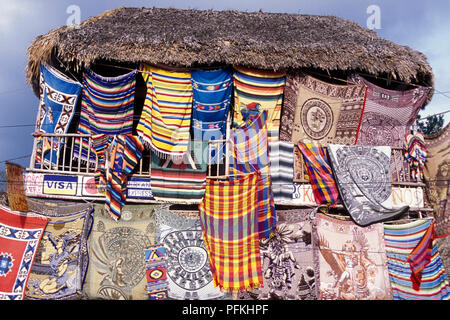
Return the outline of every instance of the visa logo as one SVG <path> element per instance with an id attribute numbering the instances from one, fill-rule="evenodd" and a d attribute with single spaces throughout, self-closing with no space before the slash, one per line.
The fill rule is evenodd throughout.
<path id="1" fill-rule="evenodd" d="M 77 186 L 78 178 L 73 176 L 50 176 L 46 175 L 44 178 L 44 187 L 43 194 L 64 195 L 76 195 L 77 191 Z"/>

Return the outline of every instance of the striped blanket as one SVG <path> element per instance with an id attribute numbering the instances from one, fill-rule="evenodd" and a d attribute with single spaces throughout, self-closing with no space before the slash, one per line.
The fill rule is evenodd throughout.
<path id="1" fill-rule="evenodd" d="M 157 244 L 145 249 L 146 273 L 147 285 L 146 289 L 150 300 L 163 300 L 167 299 L 168 295 L 168 291 L 167 266 L 167 255 L 164 246 L 160 244 Z"/>
<path id="2" fill-rule="evenodd" d="M 446 273 L 438 250 L 434 238 L 434 223 L 432 219 L 421 219 L 405 224 L 384 224 L 384 237 L 388 261 L 387 264 L 394 297 L 395 300 L 450 300 L 450 288 Z"/>
<path id="3" fill-rule="evenodd" d="M 169 156 L 182 156 L 188 149 L 190 127 L 191 123 L 193 93 L 190 72 L 176 71 L 172 71 L 141 64 L 140 69 L 147 87 L 146 97 L 140 119 L 136 129 L 138 134 L 142 138 L 144 143 L 149 145 L 161 158 Z"/>
<path id="4" fill-rule="evenodd" d="M 194 140 L 210 141 L 211 140 L 221 140 L 226 138 L 226 123 L 230 108 L 232 88 L 233 76 L 231 69 L 221 69 L 209 71 L 203 70 L 191 70 L 191 77 L 193 93 L 192 125 Z M 212 163 L 216 163 L 223 158 L 225 143 L 216 143 L 211 145 L 211 155 Z"/>
<path id="5" fill-rule="evenodd" d="M 276 216 L 270 172 L 270 167 L 267 128 L 267 118 L 268 112 L 264 109 L 261 113 L 243 126 L 232 130 L 230 136 L 232 143 L 232 150 L 230 154 L 230 180 L 239 179 L 243 176 L 258 171 L 261 173 L 263 183 L 259 187 L 259 199 L 262 203 L 261 210 L 259 217 L 260 224 L 259 231 L 261 237 L 269 237 L 274 231 L 276 227 Z"/>
<path id="6" fill-rule="evenodd" d="M 258 214 L 261 204 L 258 200 L 259 185 L 262 175 L 258 171 L 238 180 L 230 181 L 218 181 L 207 179 L 205 196 L 199 206 L 200 218 L 205 244 L 209 254 L 209 259 L 214 282 L 214 286 L 218 286 L 223 292 L 232 293 L 237 293 L 261 287 L 263 282 L 261 263 Z"/>
<path id="7" fill-rule="evenodd" d="M 269 140 L 274 141 L 279 140 L 279 132 L 282 102 L 285 83 L 285 73 L 252 69 L 238 66 L 234 68 L 234 107 L 235 105 L 233 120 L 238 125 L 242 125 L 247 120 L 258 114 L 265 109 L 268 113 L 268 124 Z"/>
<path id="8" fill-rule="evenodd" d="M 182 159 L 165 158 L 160 158 L 157 153 L 152 153 L 151 162 L 151 189 L 155 200 L 167 202 L 187 202 L 198 203 L 203 197 L 205 190 L 206 176 L 207 166 L 204 155 L 204 151 L 207 144 L 200 141 L 190 141 L 190 147 Z"/>
<path id="9" fill-rule="evenodd" d="M 292 202 L 293 194 L 294 158 L 294 144 L 290 142 L 280 141 L 275 141 L 269 143 L 270 173 L 272 184 L 274 203 Z"/>

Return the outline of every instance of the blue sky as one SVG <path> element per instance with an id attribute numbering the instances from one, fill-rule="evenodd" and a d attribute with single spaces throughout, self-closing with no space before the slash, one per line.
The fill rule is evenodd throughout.
<path id="1" fill-rule="evenodd" d="M 101 0 L 95 1 L 69 0 L 13 0 L 0 0 L 0 40 L 2 47 L 0 54 L 0 115 L 0 168 L 3 168 L 3 161 L 18 158 L 13 161 L 26 167 L 30 164 L 28 155 L 32 152 L 32 134 L 39 100 L 33 93 L 31 88 L 25 81 L 26 51 L 33 39 L 65 24 L 70 15 L 67 11 L 68 6 L 75 5 L 80 8 L 81 20 L 121 6 L 136 7 L 164 7 L 202 9 L 256 11 L 293 13 L 323 15 L 331 15 L 354 21 L 366 28 L 369 15 L 366 11 L 371 4 L 380 7 L 381 28 L 374 30 L 382 37 L 422 52 L 426 55 L 435 75 L 435 93 L 431 102 L 421 113 L 422 117 L 450 109 L 450 20 L 448 16 L 450 9 L 450 2 L 443 0 L 429 2 L 413 0 L 378 1 L 352 0 L 323 0 L 309 1 L 280 0 L 272 1 L 240 0 L 216 1 L 196 0 L 136 1 Z M 447 124 L 450 120 L 450 112 L 444 116 Z"/>

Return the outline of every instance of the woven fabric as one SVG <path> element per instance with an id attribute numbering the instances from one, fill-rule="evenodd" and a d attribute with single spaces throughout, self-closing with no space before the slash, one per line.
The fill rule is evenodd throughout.
<path id="1" fill-rule="evenodd" d="M 23 173 L 23 167 L 19 165 L 8 162 L 5 163 L 6 179 L 6 185 L 8 201 L 9 207 L 14 211 L 27 212 L 29 209 L 26 195 L 25 194 L 24 178 Z"/>
<path id="2" fill-rule="evenodd" d="M 22 213 L 11 210 L 5 207 L 0 207 L 0 300 L 23 300 L 31 268 L 32 268 L 39 245 L 48 221 L 47 217 L 31 213 Z"/>
<path id="3" fill-rule="evenodd" d="M 293 197 L 294 156 L 294 144 L 290 142 L 280 141 L 269 142 L 270 174 L 272 183 L 273 195 L 275 203 L 291 202 Z"/>
<path id="4" fill-rule="evenodd" d="M 315 141 L 325 146 L 331 143 L 342 144 L 354 144 L 357 138 L 359 123 L 364 106 L 366 90 L 365 86 L 352 84 L 340 85 L 328 83 L 303 73 L 288 73 L 286 77 L 286 88 L 282 114 L 281 118 L 280 139 L 296 143 L 307 140 L 310 142 Z"/>
<path id="5" fill-rule="evenodd" d="M 106 134 L 97 134 L 92 136 L 92 146 L 95 151 L 97 158 L 97 168 L 94 175 L 96 184 L 98 186 L 106 186 L 106 163 L 108 156 L 107 150 L 110 146 L 113 140 L 114 140 L 114 136 Z"/>
<path id="6" fill-rule="evenodd" d="M 285 84 L 285 73 L 252 69 L 238 66 L 234 68 L 233 83 L 234 81 L 234 104 L 235 108 L 233 117 L 233 121 L 238 125 L 241 126 L 249 119 L 257 115 L 265 109 L 268 114 L 268 118 L 267 127 L 270 141 L 275 141 L 279 140 L 279 129 L 280 125 L 281 109 Z"/>
<path id="7" fill-rule="evenodd" d="M 255 172 L 241 179 L 232 181 L 218 181 L 207 179 L 206 190 L 203 200 L 199 205 L 201 226 L 206 247 L 209 254 L 209 260 L 213 277 L 214 285 L 219 287 L 222 292 L 235 293 L 257 288 L 263 285 L 259 239 L 259 227 L 258 218 L 260 203 L 258 199 L 258 184 L 261 177 L 259 172 Z"/>
<path id="8" fill-rule="evenodd" d="M 259 221 L 260 225 L 259 230 L 261 237 L 269 237 L 274 231 L 276 227 L 276 214 L 273 195 L 272 183 L 270 175 L 270 166 L 267 127 L 267 118 L 268 112 L 264 109 L 259 115 L 253 118 L 243 126 L 231 130 L 230 138 L 232 142 L 229 165 L 230 171 L 230 180 L 239 179 L 244 175 L 258 171 L 261 173 L 262 183 L 259 187 L 259 200 L 262 204 L 259 216 Z"/>
<path id="9" fill-rule="evenodd" d="M 298 147 L 303 156 L 304 164 L 310 182 L 313 190 L 315 200 L 317 204 L 324 204 L 335 205 L 339 199 L 339 194 L 331 168 L 328 161 L 325 148 L 319 144 L 315 143 L 305 143 L 299 142 Z"/>
<path id="10" fill-rule="evenodd" d="M 384 232 L 382 223 L 374 224 L 364 228 L 356 225 L 351 221 L 345 221 L 332 218 L 322 214 L 318 213 L 316 217 L 316 222 L 319 252 L 320 276 L 320 300 L 392 300 L 392 294 L 388 271 L 386 266 L 387 260 L 386 249 L 384 243 Z"/>
<path id="11" fill-rule="evenodd" d="M 136 129 L 143 142 L 149 145 L 154 152 L 158 153 L 160 157 L 175 156 L 181 156 L 186 152 L 188 148 L 192 111 L 192 102 L 193 96 L 191 78 L 190 72 L 172 71 L 141 64 L 140 69 L 147 87 L 146 97 L 140 119 Z"/>
<path id="12" fill-rule="evenodd" d="M 431 88 L 425 87 L 418 87 L 408 90 L 390 90 L 382 88 L 370 82 L 359 75 L 356 74 L 350 77 L 350 81 L 363 85 L 367 87 L 367 95 L 363 113 L 361 118 L 360 127 L 356 143 L 359 145 L 370 145 L 374 146 L 381 145 L 385 145 L 393 147 L 402 147 L 405 134 L 409 133 L 409 128 L 414 122 L 419 111 L 424 105 L 427 96 Z"/>
<path id="13" fill-rule="evenodd" d="M 436 247 L 434 239 L 431 239 L 433 224 L 432 219 L 420 219 L 409 223 L 401 224 L 384 225 L 384 236 L 388 261 L 387 264 L 394 297 L 394 300 L 450 300 L 450 288 L 446 273 L 439 252 Z"/>
<path id="14" fill-rule="evenodd" d="M 160 244 L 157 244 L 145 250 L 146 271 L 147 287 L 147 291 L 150 300 L 163 300 L 167 299 L 168 295 L 168 286 L 167 273 L 166 252 L 164 246 Z"/>
<path id="15" fill-rule="evenodd" d="M 409 210 L 409 206 L 405 206 L 398 208 L 393 208 L 392 195 L 392 187 L 390 167 L 390 162 L 391 148 L 388 146 L 360 146 L 328 145 L 328 156 L 341 200 L 352 218 L 359 226 L 366 226 L 378 222 L 391 220 L 404 214 Z"/>
<path id="16" fill-rule="evenodd" d="M 426 159 L 427 155 L 423 133 L 417 132 L 414 134 L 409 134 L 405 135 L 404 147 L 405 149 L 404 156 L 410 167 L 410 171 L 411 177 L 420 182 L 423 178 L 423 169 Z"/>
<path id="17" fill-rule="evenodd" d="M 93 208 L 91 204 L 83 204 L 72 202 L 35 199 L 29 199 L 31 211 L 48 217 L 49 221 L 39 246 L 30 275 L 25 295 L 25 299 L 42 300 L 70 300 L 82 298 L 82 290 L 89 261 L 87 244 L 93 222 Z"/>

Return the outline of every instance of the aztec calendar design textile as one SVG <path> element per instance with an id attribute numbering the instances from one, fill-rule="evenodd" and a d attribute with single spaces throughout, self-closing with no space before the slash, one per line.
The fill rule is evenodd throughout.
<path id="1" fill-rule="evenodd" d="M 29 276 L 36 254 L 39 244 L 48 221 L 46 217 L 30 213 L 26 214 L 12 211 L 5 207 L 0 207 L 0 300 L 23 300 Z"/>
<path id="2" fill-rule="evenodd" d="M 384 221 L 400 216 L 409 210 L 408 206 L 402 207 L 398 209 L 392 209 L 392 188 L 390 168 L 390 160 L 391 148 L 387 146 L 371 147 L 373 146 L 358 146 L 328 145 L 329 159 L 341 199 L 345 207 L 355 222 L 361 226 L 367 226 L 373 223 Z"/>

